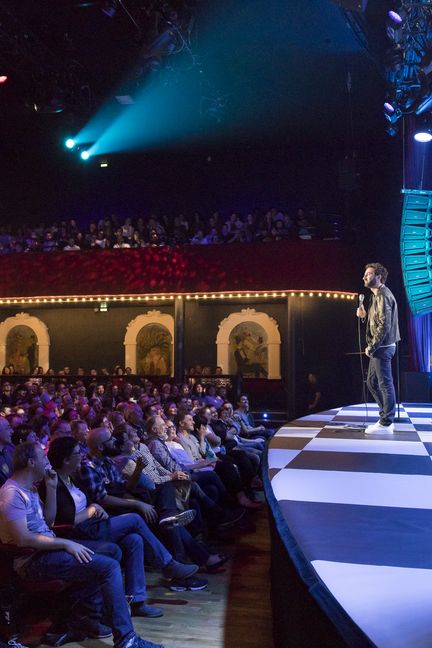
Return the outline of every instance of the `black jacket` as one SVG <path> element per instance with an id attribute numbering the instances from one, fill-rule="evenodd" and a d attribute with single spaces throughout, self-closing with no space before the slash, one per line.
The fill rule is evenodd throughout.
<path id="1" fill-rule="evenodd" d="M 74 525 L 76 512 L 75 503 L 68 489 L 59 476 L 58 480 L 57 491 L 57 506 L 55 524 L 63 524 Z M 41 482 L 39 489 L 39 494 L 44 502 L 46 491 L 45 483 Z"/>
<path id="2" fill-rule="evenodd" d="M 396 301 L 392 293 L 389 288 L 383 284 L 376 295 L 372 293 L 370 300 L 366 330 L 366 339 L 369 352 L 373 354 L 379 347 L 388 346 L 397 342 L 401 339 L 399 334 L 398 317 L 398 310 Z"/>

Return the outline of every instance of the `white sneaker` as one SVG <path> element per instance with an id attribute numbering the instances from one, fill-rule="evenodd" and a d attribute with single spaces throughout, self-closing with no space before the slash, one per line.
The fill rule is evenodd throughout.
<path id="1" fill-rule="evenodd" d="M 388 426 L 385 426 L 379 423 L 379 421 L 372 425 L 369 425 L 365 430 L 365 434 L 393 434 L 394 432 L 394 425 L 393 423 Z"/>

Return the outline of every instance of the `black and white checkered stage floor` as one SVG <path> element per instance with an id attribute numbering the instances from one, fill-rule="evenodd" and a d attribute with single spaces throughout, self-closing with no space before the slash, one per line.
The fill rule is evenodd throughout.
<path id="1" fill-rule="evenodd" d="M 432 648 L 432 403 L 407 403 L 400 406 L 400 415 L 393 435 L 367 435 L 361 430 L 342 426 L 376 422 L 378 417 L 376 404 L 368 404 L 367 417 L 364 404 L 338 408 L 299 419 L 280 428 L 270 444 L 268 457 L 269 473 L 272 489 L 291 533 L 320 578 L 353 620 L 379 648 Z"/>

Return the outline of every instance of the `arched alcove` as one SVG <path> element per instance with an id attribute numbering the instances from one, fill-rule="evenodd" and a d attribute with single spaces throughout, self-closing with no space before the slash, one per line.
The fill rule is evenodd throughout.
<path id="1" fill-rule="evenodd" d="M 258 312 L 253 309 L 247 308 L 231 314 L 220 323 L 216 340 L 217 348 L 217 364 L 222 367 L 224 373 L 236 373 L 237 369 L 232 366 L 233 346 L 233 334 L 239 333 L 235 336 L 239 349 L 241 340 L 237 340 L 239 336 L 245 339 L 249 336 L 250 340 L 249 347 L 254 351 L 254 357 L 248 358 L 250 373 L 260 377 L 267 377 L 271 379 L 280 379 L 280 348 L 281 340 L 277 322 L 267 314 L 263 312 Z M 257 353 L 258 346 L 262 355 L 261 362 Z M 253 342 L 253 332 L 257 339 Z M 265 335 L 259 335 L 262 330 Z"/>
<path id="2" fill-rule="evenodd" d="M 161 369 L 166 366 L 169 375 L 174 376 L 173 355 L 174 329 L 174 319 L 171 315 L 155 310 L 153 310 L 138 316 L 127 325 L 124 342 L 125 350 L 125 366 L 131 368 L 133 373 L 151 373 L 151 371 L 144 371 L 143 367 L 157 366 Z M 165 353 L 154 354 L 154 360 L 148 355 L 150 351 L 143 357 L 141 363 L 137 356 L 143 335 L 143 329 L 149 327 L 155 327 L 147 330 L 153 338 L 152 354 L 158 344 L 157 336 L 164 345 L 169 345 L 168 357 Z"/>
<path id="3" fill-rule="evenodd" d="M 36 317 L 24 312 L 15 315 L 14 317 L 9 317 L 0 324 L 0 367 L 2 368 L 6 363 L 6 356 L 8 336 L 16 327 L 25 327 L 31 330 L 34 334 L 37 351 L 37 364 L 42 367 L 45 372 L 49 369 L 49 359 L 50 339 L 48 329 L 45 323 Z M 35 367 L 29 367 L 31 373 Z"/>

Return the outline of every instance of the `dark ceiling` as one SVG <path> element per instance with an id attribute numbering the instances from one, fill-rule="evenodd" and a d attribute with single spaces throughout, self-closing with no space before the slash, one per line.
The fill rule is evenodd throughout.
<path id="1" fill-rule="evenodd" d="M 2 200 L 8 210 L 26 182 L 34 203 L 40 201 L 40 186 L 44 186 L 51 211 L 56 200 L 47 178 L 68 176 L 63 185 L 68 192 L 84 173 L 61 148 L 64 137 L 77 131 L 104 106 L 121 111 L 113 95 L 135 93 L 149 81 L 178 87 L 183 94 L 188 111 L 194 115 L 195 132 L 164 143 L 164 150 L 182 152 L 243 149 L 256 152 L 258 163 L 263 151 L 311 150 L 317 167 L 317 150 L 325 166 L 327 158 L 367 154 L 371 142 L 384 142 L 381 106 L 386 86 L 375 61 L 360 43 L 339 7 L 327 0 L 172 0 L 168 3 L 155 0 L 123 0 L 111 18 L 102 12 L 106 1 L 64 0 L 0 0 L 0 66 L 10 78 L 0 89 L 1 153 L 4 172 L 2 193 L 16 197 Z M 372 44 L 376 44 L 384 3 L 370 1 L 367 19 Z M 175 23 L 174 53 L 167 57 L 170 44 L 166 38 Z M 127 169 L 133 157 L 123 156 L 121 164 Z M 40 213 L 43 204 L 34 204 L 34 211 Z M 21 202 L 17 210 L 29 208 Z"/>

